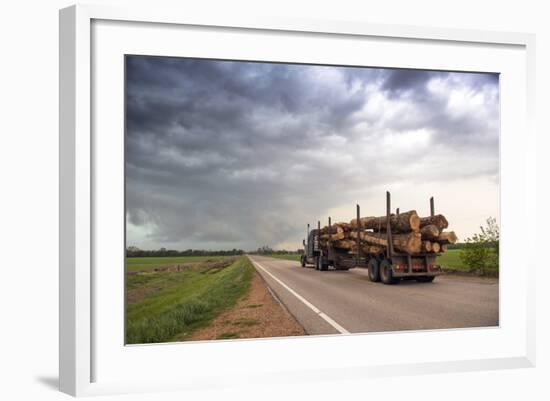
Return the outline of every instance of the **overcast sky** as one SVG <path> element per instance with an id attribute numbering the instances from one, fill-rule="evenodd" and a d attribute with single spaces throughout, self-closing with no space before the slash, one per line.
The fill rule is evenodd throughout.
<path id="1" fill-rule="evenodd" d="M 255 249 L 262 245 L 290 249 L 299 249 L 308 223 L 315 224 L 319 218 L 324 226 L 329 215 L 336 221 L 349 221 L 355 215 L 355 204 L 360 203 L 363 216 L 385 214 L 385 190 L 391 190 L 393 206 L 405 210 L 415 209 L 421 215 L 429 215 L 429 197 L 434 195 L 436 212 L 445 214 L 460 241 L 476 232 L 487 217 L 499 217 L 498 201 L 499 161 L 499 96 L 498 75 L 428 71 L 241 62 L 159 57 L 127 56 L 126 123 L 127 244 L 146 249 Z"/>

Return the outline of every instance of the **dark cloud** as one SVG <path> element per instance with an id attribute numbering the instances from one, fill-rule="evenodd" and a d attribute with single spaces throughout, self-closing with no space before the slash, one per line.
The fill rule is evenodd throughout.
<path id="1" fill-rule="evenodd" d="M 443 79 L 450 74 L 446 72 L 430 71 L 420 70 L 398 69 L 387 70 L 380 89 L 386 91 L 395 96 L 399 96 L 400 94 L 412 92 L 417 97 L 424 94 L 429 81 L 435 78 L 441 78 Z"/>
<path id="2" fill-rule="evenodd" d="M 498 78 L 489 74 L 475 74 L 221 61 L 162 57 L 128 56 L 126 62 L 126 124 L 127 220 L 138 233 L 128 239 L 150 247 L 160 246 L 214 248 L 253 248 L 263 244 L 273 245 L 301 238 L 304 224 L 347 199 L 350 204 L 377 185 L 411 179 L 403 169 L 386 169 L 387 161 L 406 160 L 412 172 L 437 163 L 429 153 L 418 153 L 411 163 L 410 154 L 427 135 L 430 145 L 441 153 L 472 149 L 479 155 L 476 163 L 459 169 L 446 168 L 446 178 L 488 174 L 488 169 L 494 173 L 498 165 Z M 397 147 L 382 146 L 389 138 L 396 138 Z M 484 102 L 476 109 L 470 105 L 474 100 Z M 369 177 L 369 186 L 365 186 L 365 177 Z M 402 145 L 410 142 L 411 149 Z"/>

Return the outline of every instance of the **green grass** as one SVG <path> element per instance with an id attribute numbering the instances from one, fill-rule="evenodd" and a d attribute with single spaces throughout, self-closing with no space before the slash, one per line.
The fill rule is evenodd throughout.
<path id="1" fill-rule="evenodd" d="M 199 262 L 210 260 L 219 260 L 225 257 L 223 256 L 180 256 L 176 257 L 126 257 L 126 271 L 136 271 L 148 269 L 155 267 L 160 267 L 169 265 Z"/>
<path id="2" fill-rule="evenodd" d="M 226 268 L 216 269 L 214 273 L 205 268 L 191 269 L 179 272 L 150 272 L 127 275 L 127 290 L 142 290 L 152 289 L 156 290 L 137 303 L 127 305 L 126 314 L 126 344 L 153 343 L 184 340 L 190 336 L 194 331 L 209 324 L 213 319 L 223 311 L 233 306 L 243 295 L 247 293 L 253 276 L 254 269 L 247 257 L 242 257 Z"/>
<path id="3" fill-rule="evenodd" d="M 461 249 L 450 249 L 437 258 L 437 263 L 441 266 L 444 271 L 455 271 L 470 272 L 469 267 L 464 264 L 461 260 L 460 255 L 462 251 Z M 490 276 L 498 276 L 498 267 L 493 269 L 487 269 L 486 274 Z"/>
<path id="4" fill-rule="evenodd" d="M 460 258 L 460 254 L 461 250 L 459 249 L 450 249 L 437 258 L 437 263 L 442 266 L 443 269 L 451 269 L 467 271 L 469 270 L 467 266 L 464 265 Z"/>
<path id="5" fill-rule="evenodd" d="M 289 260 L 296 261 L 300 261 L 301 254 L 271 254 L 269 255 L 265 255 L 267 256 L 275 258 Z"/>

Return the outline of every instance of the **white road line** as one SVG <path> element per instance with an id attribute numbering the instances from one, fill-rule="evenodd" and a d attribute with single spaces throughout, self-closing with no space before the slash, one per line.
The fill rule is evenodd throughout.
<path id="1" fill-rule="evenodd" d="M 259 263 L 255 261 L 250 258 L 253 264 L 263 271 L 267 274 L 288 291 L 292 294 L 324 320 L 339 332 L 343 334 L 348 334 L 351 333 L 341 326 L 330 317 L 324 313 L 291 288 L 271 273 Z"/>

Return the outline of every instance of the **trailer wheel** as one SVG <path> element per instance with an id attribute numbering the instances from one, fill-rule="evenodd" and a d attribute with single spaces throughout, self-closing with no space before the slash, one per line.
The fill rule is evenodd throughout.
<path id="1" fill-rule="evenodd" d="M 436 276 L 418 276 L 420 277 L 416 277 L 416 281 L 425 283 L 432 282 L 434 281 L 435 277 Z"/>
<path id="2" fill-rule="evenodd" d="M 388 259 L 383 259 L 385 260 L 381 261 L 379 266 L 380 278 L 383 283 L 387 285 L 395 284 L 399 282 L 399 281 L 400 280 L 393 277 L 392 264 Z"/>
<path id="3" fill-rule="evenodd" d="M 376 258 L 370 258 L 367 264 L 368 274 L 368 276 L 371 282 L 379 282 L 380 280 L 380 275 L 379 264 Z"/>

